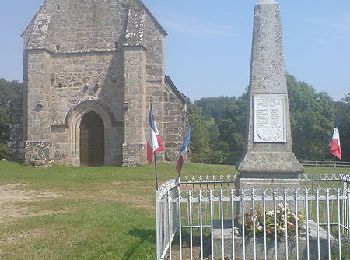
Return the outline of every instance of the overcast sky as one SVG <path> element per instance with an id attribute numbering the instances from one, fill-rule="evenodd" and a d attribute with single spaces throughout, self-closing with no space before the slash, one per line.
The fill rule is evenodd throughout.
<path id="1" fill-rule="evenodd" d="M 249 69 L 254 7 L 256 0 L 143 0 L 146 5 L 165 29 L 168 34 L 166 41 L 166 74 L 170 76 L 179 89 L 193 100 L 210 96 L 240 96 L 249 83 Z M 307 82 L 317 90 L 326 92 L 337 101 L 350 91 L 350 0 L 280 0 L 281 13 L 284 38 L 284 46 L 287 71 L 298 79 Z M 22 81 L 22 40 L 20 36 L 43 1 L 39 0 L 12 0 L 2 2 L 0 13 L 0 31 L 2 35 L 0 42 L 0 78 Z"/>

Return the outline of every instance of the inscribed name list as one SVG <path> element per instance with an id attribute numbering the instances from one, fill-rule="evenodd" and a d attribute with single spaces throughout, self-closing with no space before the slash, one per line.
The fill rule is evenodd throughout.
<path id="1" fill-rule="evenodd" d="M 285 120 L 286 96 L 283 94 L 255 94 L 253 99 L 254 113 L 254 142 L 259 143 L 265 143 L 286 142 L 286 125 Z"/>

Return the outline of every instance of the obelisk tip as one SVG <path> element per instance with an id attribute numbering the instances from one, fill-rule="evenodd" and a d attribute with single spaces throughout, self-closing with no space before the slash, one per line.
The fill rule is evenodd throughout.
<path id="1" fill-rule="evenodd" d="M 257 4 L 277 4 L 277 2 L 273 0 L 257 0 Z"/>

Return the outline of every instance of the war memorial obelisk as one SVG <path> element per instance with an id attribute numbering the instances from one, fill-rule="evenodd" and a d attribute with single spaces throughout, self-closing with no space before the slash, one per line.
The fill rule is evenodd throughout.
<path id="1" fill-rule="evenodd" d="M 303 167 L 296 158 L 292 151 L 292 141 L 289 112 L 289 108 L 287 87 L 282 40 L 282 33 L 279 6 L 274 0 L 258 0 L 255 8 L 250 77 L 249 92 L 249 101 L 246 144 L 244 153 L 240 161 L 236 166 L 239 172 L 238 183 L 239 188 L 254 188 L 258 189 L 271 188 L 294 188 L 299 184 L 298 175 L 303 172 Z"/>

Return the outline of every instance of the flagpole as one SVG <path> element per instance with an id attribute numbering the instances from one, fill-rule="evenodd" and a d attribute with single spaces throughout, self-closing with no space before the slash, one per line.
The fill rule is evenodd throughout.
<path id="1" fill-rule="evenodd" d="M 334 171 L 334 174 L 336 174 L 336 157 L 334 154 L 334 163 L 333 167 Z M 339 123 L 338 125 L 338 121 L 336 118 L 336 127 L 338 130 Z M 339 135 L 338 136 L 338 143 L 339 141 Z M 339 132 L 337 133 L 339 134 Z"/>
<path id="2" fill-rule="evenodd" d="M 155 150 L 153 153 L 154 163 L 154 169 L 155 179 L 156 191 L 158 191 L 158 180 L 157 165 L 157 158 Z M 152 103 L 152 98 L 151 96 L 149 100 L 150 104 L 150 112 L 153 108 Z"/>
<path id="3" fill-rule="evenodd" d="M 156 187 L 156 191 L 158 191 L 158 180 L 157 165 L 157 159 L 156 152 L 153 153 L 154 159 L 154 169 L 155 177 Z"/>

